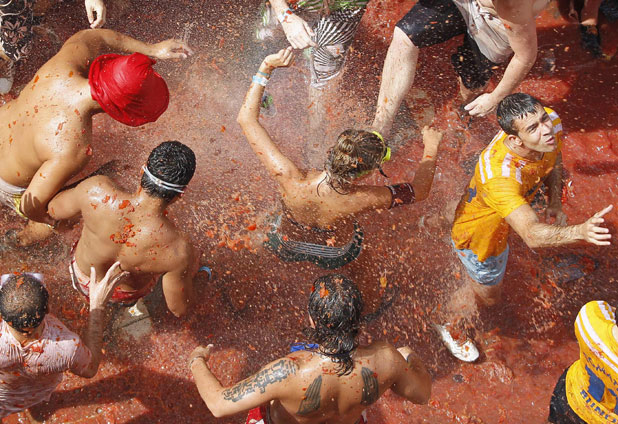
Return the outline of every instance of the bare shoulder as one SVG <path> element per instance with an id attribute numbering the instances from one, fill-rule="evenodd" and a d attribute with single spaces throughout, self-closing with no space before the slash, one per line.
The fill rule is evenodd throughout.
<path id="1" fill-rule="evenodd" d="M 167 250 L 170 254 L 169 256 L 171 261 L 170 266 L 176 269 L 186 270 L 191 265 L 195 257 L 195 251 L 193 247 L 177 229 L 173 227 L 168 235 L 172 241 L 168 245 Z"/>
<path id="2" fill-rule="evenodd" d="M 102 175 L 98 175 L 96 176 L 90 177 L 81 182 L 78 186 L 79 190 L 89 194 L 97 194 L 106 195 L 112 197 L 117 194 L 117 190 L 115 185 L 113 181 L 108 176 Z"/>
<path id="3" fill-rule="evenodd" d="M 367 360 L 371 363 L 373 363 L 376 368 L 383 368 L 397 372 L 397 367 L 393 366 L 398 364 L 403 357 L 395 347 L 388 342 L 380 341 L 377 341 L 363 348 Z"/>

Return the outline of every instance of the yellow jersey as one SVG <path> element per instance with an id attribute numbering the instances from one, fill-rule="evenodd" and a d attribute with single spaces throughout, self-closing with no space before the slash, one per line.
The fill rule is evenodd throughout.
<path id="1" fill-rule="evenodd" d="M 615 324 L 614 308 L 610 307 L 608 303 L 601 301 L 591 301 L 582 307 L 575 320 L 575 332 L 580 349 L 580 359 L 570 366 L 566 376 L 566 391 L 568 403 L 581 419 L 588 423 L 618 423 L 617 399 L 618 389 L 618 343 L 612 333 L 612 329 Z"/>
<path id="2" fill-rule="evenodd" d="M 546 107 L 545 109 L 552 121 L 557 147 L 554 152 L 545 153 L 540 160 L 535 161 L 521 157 L 507 148 L 504 143 L 508 135 L 501 130 L 481 153 L 472 178 L 457 208 L 451 235 L 456 249 L 470 249 L 477 255 L 480 262 L 484 261 L 489 257 L 500 255 L 506 249 L 509 227 L 504 218 L 523 204 L 530 203 L 548 175 L 552 170 L 562 147 L 562 124 L 556 112 Z"/>

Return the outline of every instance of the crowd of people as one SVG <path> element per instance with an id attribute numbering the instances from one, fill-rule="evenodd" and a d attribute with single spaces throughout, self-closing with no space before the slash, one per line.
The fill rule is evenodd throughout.
<path id="1" fill-rule="evenodd" d="M 296 49 L 310 49 L 311 86 L 317 90 L 339 75 L 369 0 L 273 0 L 262 7 L 261 40 L 281 26 L 291 46 L 265 57 L 252 79 L 237 120 L 251 148 L 278 185 L 282 208 L 272 218 L 262 253 L 290 263 L 312 263 L 325 270 L 334 271 L 355 260 L 363 250 L 364 232 L 357 220 L 365 212 L 412 205 L 429 197 L 443 133 L 429 126 L 422 129 L 423 152 L 412 181 L 383 186 L 364 184 L 362 178 L 376 171 L 385 174 L 381 166 L 392 158 L 388 141 L 395 117 L 413 81 L 420 49 L 463 35 L 463 41 L 450 58 L 459 82 L 460 97 L 452 102 L 459 115 L 483 117 L 495 111 L 500 129 L 479 155 L 471 181 L 463 185 L 451 232 L 453 252 L 467 272 L 464 283 L 434 318 L 434 329 L 454 357 L 470 363 L 479 360 L 478 337 L 470 331 L 479 308 L 499 304 L 509 253 L 507 240 L 511 227 L 531 249 L 567 245 L 579 242 L 608 247 L 612 238 L 603 218 L 613 210 L 612 203 L 580 224 L 568 224 L 561 202 L 563 130 L 558 112 L 517 88 L 534 65 L 538 52 L 535 19 L 549 0 L 419 0 L 396 25 L 384 65 L 373 123 L 368 128 L 343 130 L 325 156 L 322 169 L 308 169 L 285 157 L 260 121 L 260 109 L 271 74 L 291 64 Z M 4 270 L 0 282 L 0 419 L 49 399 L 65 371 L 90 379 L 98 372 L 108 302 L 124 306 L 129 314 L 143 314 L 142 299 L 160 282 L 169 312 L 181 318 L 194 300 L 193 282 L 200 266 L 198 253 L 164 211 L 180 197 L 192 179 L 200 158 L 180 141 L 163 141 L 144 159 L 135 192 L 124 191 L 110 176 L 94 175 L 67 185 L 91 160 L 92 117 L 101 112 L 132 128 L 154 122 L 167 110 L 170 94 L 165 79 L 153 69 L 154 59 L 184 59 L 194 52 L 185 42 L 172 39 L 150 44 L 105 28 L 82 30 L 69 38 L 13 100 L 0 107 L 0 175 L 1 212 L 24 222 L 20 230 L 5 233 L 0 249 L 6 252 L 38 243 L 82 220 L 81 236 L 72 248 L 67 277 L 89 306 L 89 324 L 82 339 L 48 312 L 48 292 L 42 274 Z M 248 411 L 247 423 L 367 423 L 365 409 L 377 401 L 388 388 L 410 402 L 425 404 L 431 396 L 431 375 L 412 348 L 379 341 L 360 346 L 357 335 L 362 324 L 363 298 L 356 284 L 343 273 L 317 274 L 309 292 L 307 342 L 291 345 L 289 354 L 262 367 L 258 372 L 229 387 L 223 387 L 208 367 L 213 345 L 196 347 L 187 360 L 199 393 L 215 418 Z M 584 304 L 574 325 L 582 356 L 558 379 L 550 405 L 549 422 L 561 424 L 618 422 L 618 334 L 613 307 L 602 300 Z M 7 37 L 8 20 L 22 18 L 30 36 L 33 0 L 13 0 L 0 5 L 2 59 L 10 65 L 28 53 L 28 39 Z M 85 0 L 87 15 L 93 29 L 105 24 L 105 5 L 102 0 Z M 543 185 L 548 193 L 544 220 L 530 205 Z M 492 91 L 486 91 L 495 67 L 505 63 L 505 72 Z M 582 26 L 589 26 L 589 8 L 601 2 L 585 1 Z M 582 31 L 585 47 L 590 49 L 589 28 Z M 0 85 L 10 90 L 11 70 Z"/>

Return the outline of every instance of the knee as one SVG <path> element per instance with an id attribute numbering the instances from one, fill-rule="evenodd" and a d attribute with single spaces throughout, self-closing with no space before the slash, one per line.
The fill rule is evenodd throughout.
<path id="1" fill-rule="evenodd" d="M 398 51 L 404 54 L 413 54 L 418 51 L 418 48 L 401 28 L 395 27 L 392 41 L 389 49 L 393 49 Z"/>

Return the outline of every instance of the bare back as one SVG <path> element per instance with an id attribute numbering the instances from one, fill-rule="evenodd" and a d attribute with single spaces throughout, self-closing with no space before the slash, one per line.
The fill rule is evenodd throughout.
<path id="1" fill-rule="evenodd" d="M 272 402 L 270 410 L 272 421 L 277 424 L 353 424 L 357 422 L 366 408 L 377 401 L 383 393 L 394 385 L 399 377 L 406 372 L 407 363 L 399 352 L 388 343 L 378 342 L 365 347 L 359 347 L 353 352 L 354 367 L 348 375 L 337 376 L 337 365 L 328 357 L 315 352 L 303 351 L 293 353 L 286 356 L 298 366 L 295 377 L 289 380 L 288 395 Z"/>
<path id="2" fill-rule="evenodd" d="M 89 275 L 90 266 L 94 266 L 98 275 L 104 275 L 105 271 L 116 261 L 120 261 L 122 269 L 131 273 L 132 277 L 123 288 L 127 290 L 138 290 L 151 281 L 153 274 L 163 274 L 176 270 L 187 269 L 191 255 L 191 248 L 171 222 L 161 213 L 156 213 L 135 195 L 120 190 L 107 177 L 94 177 L 83 183 L 85 187 L 77 187 L 83 193 L 80 203 L 84 226 L 75 253 L 77 264 L 81 271 Z"/>
<path id="3" fill-rule="evenodd" d="M 281 184 L 282 201 L 294 219 L 305 226 L 311 227 L 336 229 L 354 221 L 356 215 L 368 210 L 389 207 L 391 200 L 391 192 L 386 186 L 353 185 L 345 192 L 338 192 L 328 185 L 324 177 L 324 173 L 316 171 L 309 171 L 305 177 L 297 179 Z"/>
<path id="4" fill-rule="evenodd" d="M 87 77 L 87 63 L 80 64 L 68 58 L 79 56 L 78 50 L 86 47 L 68 41 L 60 51 L 38 70 L 33 79 L 25 86 L 17 99 L 11 101 L 0 108 L 0 121 L 7 124 L 0 126 L 0 178 L 13 185 L 26 188 L 46 161 L 57 160 L 62 161 L 63 171 L 68 178 L 76 173 L 86 164 L 91 151 L 89 147 L 92 129 L 92 102 Z"/>

